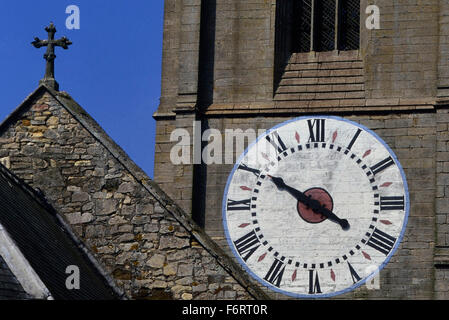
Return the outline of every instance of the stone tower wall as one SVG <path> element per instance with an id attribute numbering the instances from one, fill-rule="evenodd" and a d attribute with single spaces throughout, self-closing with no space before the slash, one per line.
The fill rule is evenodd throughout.
<path id="1" fill-rule="evenodd" d="M 447 34 L 449 7 L 445 1 L 375 1 L 380 10 L 380 30 L 365 29 L 365 9 L 372 2 L 361 0 L 361 34 L 360 51 L 295 54 L 276 50 L 276 8 L 281 1 L 269 0 L 213 0 L 201 8 L 203 15 L 190 17 L 188 21 L 182 18 L 191 5 L 200 6 L 200 2 L 168 0 L 166 5 L 163 84 L 161 104 L 154 116 L 157 121 L 157 135 L 155 165 L 155 181 L 198 220 L 203 223 L 207 232 L 228 251 L 221 220 L 221 202 L 227 178 L 233 165 L 174 165 L 170 160 L 170 149 L 177 143 L 170 140 L 171 131 L 181 127 L 193 131 L 192 124 L 194 120 L 201 120 L 204 128 L 218 129 L 223 133 L 228 129 L 268 129 L 277 124 L 300 115 L 328 114 L 341 116 L 360 123 L 373 130 L 390 145 L 404 167 L 409 185 L 411 200 L 410 218 L 405 237 L 399 250 L 381 274 L 381 290 L 368 291 L 363 288 L 342 297 L 391 298 L 446 298 L 449 291 L 446 269 L 449 263 L 448 240 L 447 144 L 448 62 Z M 181 53 L 182 33 L 188 23 L 196 25 L 200 22 L 199 43 L 189 53 L 207 65 L 202 69 Z M 181 79 L 186 69 L 198 75 L 197 99 L 190 99 L 187 104 L 177 79 Z M 276 62 L 279 54 L 286 57 L 278 85 L 275 80 Z M 192 209 L 204 202 L 202 214 Z"/>

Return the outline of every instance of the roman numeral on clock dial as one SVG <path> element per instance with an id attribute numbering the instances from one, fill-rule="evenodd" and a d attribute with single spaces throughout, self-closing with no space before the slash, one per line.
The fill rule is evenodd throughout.
<path id="1" fill-rule="evenodd" d="M 251 256 L 260 246 L 261 245 L 258 237 L 254 230 L 249 233 L 243 236 L 234 242 L 234 244 L 239 254 L 245 262 L 251 257 Z"/>
<path id="2" fill-rule="evenodd" d="M 318 272 L 314 270 L 309 270 L 309 294 L 318 294 L 322 293 L 319 280 Z"/>
<path id="3" fill-rule="evenodd" d="M 357 273 L 351 264 L 348 261 L 348 265 L 352 279 L 354 283 L 354 284 L 361 280 L 361 278 Z"/>
<path id="4" fill-rule="evenodd" d="M 240 170 L 242 170 L 252 173 L 258 177 L 260 174 L 261 173 L 260 170 L 249 167 L 245 164 L 240 164 L 238 168 Z"/>
<path id="5" fill-rule="evenodd" d="M 316 119 L 314 120 L 308 120 L 309 136 L 309 142 L 324 142 L 325 140 L 325 119 Z"/>
<path id="6" fill-rule="evenodd" d="M 375 229 L 366 245 L 368 245 L 378 251 L 386 255 L 390 254 L 389 253 L 392 249 L 396 241 L 396 238 L 376 228 Z"/>
<path id="7" fill-rule="evenodd" d="M 277 259 L 275 259 L 269 270 L 264 278 L 267 281 L 273 285 L 277 286 L 275 287 L 280 287 L 280 283 L 281 283 L 285 268 L 285 267 L 284 263 Z"/>
<path id="8" fill-rule="evenodd" d="M 250 207 L 251 199 L 237 200 L 228 199 L 227 204 L 227 210 L 230 211 L 251 210 L 250 209 Z"/>
<path id="9" fill-rule="evenodd" d="M 358 129 L 356 133 L 352 139 L 350 143 L 347 148 L 350 150 L 351 150 L 351 149 L 355 143 L 362 131 L 361 129 Z"/>
<path id="10" fill-rule="evenodd" d="M 380 208 L 382 211 L 395 210 L 404 210 L 405 205 L 404 200 L 404 196 L 382 196 L 384 197 L 380 197 Z"/>
<path id="11" fill-rule="evenodd" d="M 285 145 L 285 144 L 279 135 L 275 130 L 274 132 L 273 132 L 266 136 L 266 140 L 276 149 L 278 153 L 280 153 L 284 152 L 287 148 Z"/>
<path id="12" fill-rule="evenodd" d="M 391 166 L 395 164 L 394 161 L 390 155 L 389 157 L 381 161 L 370 168 L 374 175 L 375 175 Z"/>

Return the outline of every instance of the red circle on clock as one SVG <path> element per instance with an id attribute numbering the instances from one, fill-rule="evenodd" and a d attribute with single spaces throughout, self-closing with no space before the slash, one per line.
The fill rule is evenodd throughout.
<path id="1" fill-rule="evenodd" d="M 309 197 L 319 202 L 323 206 L 324 206 L 331 211 L 333 210 L 333 202 L 332 198 L 327 191 L 322 188 L 312 188 L 305 191 L 304 194 Z M 302 219 L 309 223 L 320 223 L 326 220 L 328 218 L 320 213 L 316 213 L 310 208 L 309 208 L 303 203 L 298 201 L 297 208 L 299 214 Z"/>

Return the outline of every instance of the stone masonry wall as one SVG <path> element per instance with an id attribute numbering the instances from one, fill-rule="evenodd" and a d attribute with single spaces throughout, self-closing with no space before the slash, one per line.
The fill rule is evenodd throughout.
<path id="1" fill-rule="evenodd" d="M 447 49 L 448 5 L 444 0 L 413 1 L 361 0 L 361 42 L 356 63 L 342 69 L 358 69 L 356 75 L 349 73 L 355 70 L 345 70 L 360 86 L 350 88 L 348 95 L 332 88 L 330 94 L 314 104 L 307 104 L 303 98 L 290 95 L 287 101 L 277 101 L 273 89 L 276 5 L 279 0 L 253 0 L 244 2 L 236 0 L 216 0 L 215 37 L 200 45 L 214 51 L 213 72 L 210 76 L 214 79 L 213 98 L 208 105 L 197 104 L 197 108 L 206 112 L 197 114 L 211 128 L 218 129 L 223 133 L 228 129 L 265 129 L 301 114 L 328 114 L 339 115 L 360 123 L 377 132 L 395 152 L 404 168 L 409 186 L 411 205 L 410 217 L 405 237 L 399 250 L 381 274 L 381 291 L 369 291 L 363 288 L 342 298 L 449 298 L 449 266 L 448 173 L 448 129 L 447 107 L 436 110 L 437 97 L 448 97 Z M 174 143 L 168 140 L 172 128 L 186 127 L 185 121 L 179 123 L 170 110 L 175 110 L 176 86 L 172 80 L 172 86 L 163 88 L 163 96 L 169 95 L 172 100 L 165 99 L 160 105 L 161 118 L 156 116 L 158 132 L 155 163 L 156 181 L 160 180 L 162 188 L 182 200 L 178 189 L 194 188 L 193 184 L 176 186 L 176 191 L 168 181 L 182 179 L 182 169 L 170 163 L 167 155 Z M 233 165 L 210 165 L 205 168 L 206 174 L 204 225 L 207 233 L 227 249 L 222 226 L 221 202 L 226 181 Z M 380 30 L 365 29 L 365 8 L 373 3 L 380 8 Z M 174 38 L 180 30 L 175 27 L 180 18 L 172 9 L 166 17 L 169 28 L 168 40 Z M 327 62 L 340 57 L 341 52 L 324 53 L 319 66 L 321 72 Z M 165 46 L 164 62 L 169 65 L 176 53 L 172 44 Z M 174 67 L 165 71 L 162 79 L 177 79 L 179 70 Z M 309 74 L 291 75 L 293 84 L 307 83 Z M 322 87 L 334 79 L 324 75 L 318 82 Z M 341 69 L 337 64 L 328 63 L 330 69 Z M 298 90 L 287 83 L 294 95 Z M 309 55 L 314 62 L 318 56 L 313 53 Z M 293 56 L 291 62 L 304 63 Z M 184 63 L 178 56 L 177 64 Z M 165 171 L 158 174 L 159 168 Z"/>
<path id="2" fill-rule="evenodd" d="M 449 130 L 448 126 L 449 120 L 449 109 L 445 108 L 438 110 L 437 119 L 437 142 L 436 165 L 437 176 L 436 187 L 435 211 L 437 223 L 436 252 L 436 265 L 435 278 L 436 282 L 435 289 L 435 294 L 438 299 L 449 299 L 449 236 L 449 149 Z"/>
<path id="3" fill-rule="evenodd" d="M 156 143 L 154 161 L 157 168 L 154 172 L 154 179 L 165 192 L 179 205 L 188 213 L 191 214 L 192 203 L 191 199 L 192 193 L 192 187 L 187 188 L 186 186 L 192 186 L 193 177 L 193 169 L 191 165 L 174 165 L 170 159 L 170 153 L 171 149 L 177 142 L 170 142 L 170 135 L 176 128 L 184 128 L 192 134 L 192 120 L 188 121 L 188 124 L 178 123 L 178 127 L 174 123 L 174 121 L 167 120 L 165 121 L 158 121 L 156 128 Z"/>
<path id="4" fill-rule="evenodd" d="M 380 0 L 375 3 L 380 8 L 380 30 L 368 30 L 365 26 L 365 21 L 368 16 L 365 12 L 366 7 L 374 3 L 365 0 L 361 0 L 361 30 L 360 61 L 363 61 L 363 81 L 358 77 L 351 80 L 349 89 L 362 92 L 343 91 L 336 94 L 332 92 L 318 103 L 310 106 L 318 108 L 328 100 L 344 100 L 342 106 L 350 111 L 350 107 L 375 106 L 382 110 L 382 101 L 388 101 L 388 106 L 414 104 L 400 100 L 411 99 L 416 103 L 436 96 L 438 85 L 447 91 L 445 64 L 447 54 L 444 33 L 446 28 L 447 4 L 440 0 L 418 1 L 396 1 Z M 215 0 L 215 23 L 210 25 L 210 31 L 214 36 L 207 40 L 214 42 L 200 44 L 214 53 L 208 77 L 213 79 L 213 97 L 212 106 L 223 104 L 239 104 L 242 110 L 250 104 L 259 105 L 272 102 L 275 88 L 273 78 L 275 55 L 276 0 L 253 0 L 249 1 L 227 0 Z M 168 113 L 176 107 L 175 101 L 180 98 L 179 78 L 198 76 L 189 66 L 199 61 L 200 51 L 195 58 L 191 54 L 188 59 L 183 59 L 183 51 L 180 47 L 182 28 L 182 11 L 190 8 L 192 1 L 167 0 L 165 20 L 162 99 L 158 113 Z M 328 62 L 332 62 L 343 53 L 336 51 L 326 53 Z M 339 103 L 333 102 L 326 107 L 338 107 Z M 334 68 L 334 63 L 329 63 L 331 71 L 342 67 Z M 196 16 L 194 23 L 199 23 L 200 16 Z M 299 93 L 296 101 L 304 100 Z M 356 99 L 368 99 L 367 104 Z M 276 108 L 286 108 L 286 104 L 281 104 Z M 310 61 L 316 62 L 313 53 Z M 298 76 L 297 81 L 305 81 Z M 297 107 L 305 106 L 297 103 Z"/>
<path id="5" fill-rule="evenodd" d="M 449 222 L 448 218 L 449 210 L 449 130 L 448 126 L 449 120 L 449 110 L 446 108 L 438 111 L 437 118 L 437 135 L 436 170 L 437 176 L 436 187 L 437 189 L 435 210 L 439 228 L 436 243 L 438 246 L 447 247 L 449 246 Z"/>
<path id="6" fill-rule="evenodd" d="M 379 99 L 398 98 L 421 98 L 435 96 L 437 91 L 437 73 L 439 38 L 439 0 L 417 1 L 396 1 L 380 0 L 370 4 L 376 4 L 380 10 L 380 30 L 367 30 L 364 26 L 364 19 L 361 20 L 362 40 L 367 42 L 365 57 L 366 77 L 366 92 L 367 98 Z M 367 6 L 362 6 L 362 17 L 366 17 L 363 10 Z"/>
<path id="7" fill-rule="evenodd" d="M 103 267 L 115 280 L 129 298 L 146 299 L 250 299 L 249 295 L 215 260 L 202 246 L 198 244 L 176 219 L 161 208 L 153 197 L 133 174 L 122 165 L 101 143 L 49 94 L 39 97 L 0 134 L 0 159 L 18 176 L 35 188 L 39 188 L 48 200 L 69 223 L 79 238 L 81 238 Z"/>

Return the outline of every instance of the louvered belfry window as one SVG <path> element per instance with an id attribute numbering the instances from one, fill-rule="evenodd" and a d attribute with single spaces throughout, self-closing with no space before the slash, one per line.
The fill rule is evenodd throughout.
<path id="1" fill-rule="evenodd" d="M 296 1 L 295 13 L 293 18 L 297 25 L 297 29 L 293 41 L 297 47 L 297 52 L 309 52 L 311 48 L 311 34 L 312 12 L 312 0 L 304 0 L 300 1 Z"/>
<path id="2" fill-rule="evenodd" d="M 357 50 L 359 47 L 360 25 L 360 0 L 296 0 L 294 6 L 294 11 L 292 19 L 294 26 L 292 36 L 293 49 L 297 52 L 306 52 L 315 51 L 319 52 L 337 50 Z"/>
<path id="3" fill-rule="evenodd" d="M 339 13 L 339 23 L 338 50 L 355 50 L 359 49 L 360 33 L 360 0 L 340 0 Z"/>

